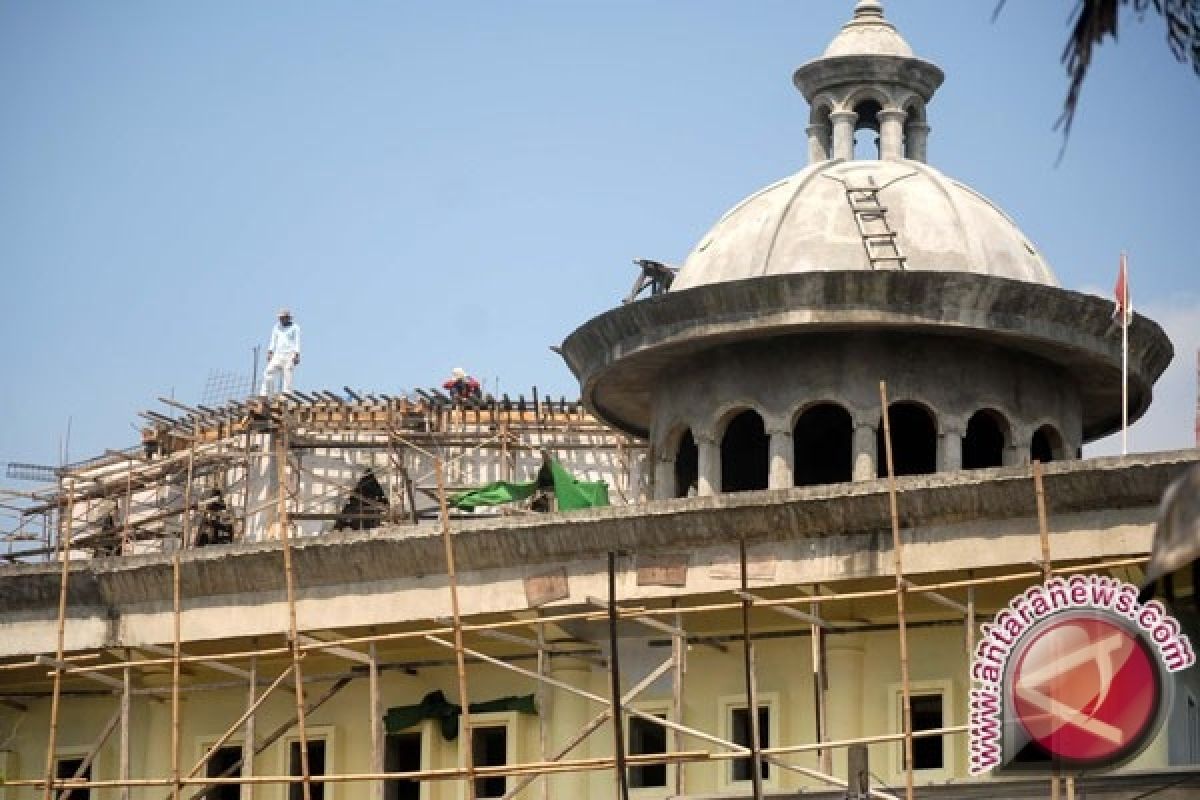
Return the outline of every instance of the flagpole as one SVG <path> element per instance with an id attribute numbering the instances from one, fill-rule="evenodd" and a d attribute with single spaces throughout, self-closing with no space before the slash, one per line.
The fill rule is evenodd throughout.
<path id="1" fill-rule="evenodd" d="M 1126 254 L 1122 251 L 1121 260 L 1121 279 L 1123 284 L 1124 296 L 1121 311 L 1122 345 L 1122 455 L 1128 455 L 1128 328 L 1130 320 L 1130 304 L 1128 272 Z"/>

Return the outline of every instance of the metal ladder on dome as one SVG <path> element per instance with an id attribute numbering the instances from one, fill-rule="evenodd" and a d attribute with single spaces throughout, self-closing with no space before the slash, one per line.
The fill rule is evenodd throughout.
<path id="1" fill-rule="evenodd" d="M 890 268 L 902 270 L 906 268 L 906 258 L 901 252 L 897 243 L 897 234 L 891 229 L 886 216 L 887 209 L 880 203 L 878 195 L 880 188 L 875 185 L 873 177 L 868 177 L 868 186 L 860 187 L 845 186 L 846 196 L 862 239 L 867 258 L 872 269 Z"/>

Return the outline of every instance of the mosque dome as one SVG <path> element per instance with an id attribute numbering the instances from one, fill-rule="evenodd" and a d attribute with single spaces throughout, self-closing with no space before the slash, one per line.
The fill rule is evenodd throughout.
<path id="1" fill-rule="evenodd" d="M 672 292 L 730 280 L 802 272 L 902 268 L 909 271 L 969 272 L 1054 286 L 1059 282 L 1035 246 L 1003 211 L 981 194 L 924 163 L 912 160 L 825 160 L 750 195 L 724 215 L 690 253 L 672 287 Z M 892 236 L 891 244 L 865 237 L 855 208 L 858 188 L 876 196 Z M 870 250 L 877 256 L 874 262 L 867 256 Z"/>
<path id="2" fill-rule="evenodd" d="M 631 434 L 647 438 L 656 457 L 654 489 L 657 498 L 875 479 L 886 471 L 884 437 L 896 443 L 897 475 L 1007 466 L 1077 457 L 1083 444 L 1121 428 L 1124 379 L 1128 418 L 1135 421 L 1151 403 L 1152 387 L 1174 354 L 1169 340 L 1159 326 L 1137 314 L 1128 324 L 1125 358 L 1111 300 L 1061 288 L 1042 254 L 1009 217 L 985 196 L 927 164 L 927 108 L 945 76 L 937 65 L 918 57 L 883 14 L 879 0 L 862 0 L 821 56 L 796 68 L 792 81 L 809 105 L 807 136 L 809 166 L 748 196 L 726 213 L 696 245 L 677 272 L 658 262 L 646 262 L 630 301 L 589 321 L 565 338 L 560 352 L 579 381 L 584 402 L 598 417 Z M 652 296 L 636 301 L 638 292 L 649 284 Z"/>

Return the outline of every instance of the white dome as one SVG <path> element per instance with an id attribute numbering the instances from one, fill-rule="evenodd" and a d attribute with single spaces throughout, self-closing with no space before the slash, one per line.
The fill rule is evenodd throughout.
<path id="1" fill-rule="evenodd" d="M 1035 247 L 1008 216 L 982 195 L 919 161 L 832 160 L 819 162 L 748 197 L 723 216 L 691 252 L 670 290 L 677 291 L 697 286 L 770 275 L 820 271 L 873 270 L 846 189 L 872 185 L 879 187 L 878 198 L 908 271 L 969 272 L 1058 287 L 1058 280 Z M 890 262 L 875 268 L 894 268 Z"/>

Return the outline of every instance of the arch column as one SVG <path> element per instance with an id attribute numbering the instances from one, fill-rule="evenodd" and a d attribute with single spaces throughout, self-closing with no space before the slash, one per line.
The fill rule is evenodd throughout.
<path id="1" fill-rule="evenodd" d="M 877 425 L 868 423 L 855 423 L 853 438 L 853 481 L 860 481 L 876 480 L 877 476 L 876 451 L 877 445 Z"/>
<path id="2" fill-rule="evenodd" d="M 947 426 L 939 435 L 938 451 L 937 456 L 938 471 L 943 472 L 961 470 L 963 461 L 963 445 L 965 434 L 964 429 L 956 426 L 952 427 Z"/>
<path id="3" fill-rule="evenodd" d="M 1003 451 L 1002 462 L 1004 466 L 1017 466 L 1026 465 L 1031 463 L 1031 458 L 1030 449 L 1028 445 L 1023 448 L 1019 446 L 1018 442 L 1022 440 L 1031 441 L 1031 436 L 1020 437 L 1014 432 L 1012 441 L 1004 447 Z"/>
<path id="4" fill-rule="evenodd" d="M 661 453 L 656 456 L 654 472 L 654 496 L 656 500 L 671 499 L 674 495 L 676 487 L 674 486 L 675 478 L 675 458 Z"/>
<path id="5" fill-rule="evenodd" d="M 930 130 L 930 126 L 922 122 L 911 122 L 905 127 L 907 158 L 922 162 L 927 162 L 927 141 Z"/>
<path id="6" fill-rule="evenodd" d="M 830 117 L 832 128 L 832 141 L 833 157 L 837 159 L 852 160 L 854 156 L 854 129 L 858 117 L 857 112 L 842 110 L 830 112 Z"/>
<path id="7" fill-rule="evenodd" d="M 882 109 L 877 114 L 880 125 L 880 159 L 885 160 L 901 160 L 904 156 L 904 122 L 907 117 L 906 112 L 900 109 Z"/>
<path id="8" fill-rule="evenodd" d="M 720 448 L 715 437 L 709 433 L 702 433 L 692 432 L 697 447 L 698 465 L 697 494 L 701 496 L 715 495 L 721 491 L 721 463 Z"/>
<path id="9" fill-rule="evenodd" d="M 769 460 L 768 489 L 791 488 L 794 484 L 794 464 L 795 456 L 792 431 L 785 428 L 774 428 L 766 431 L 769 437 Z"/>
<path id="10" fill-rule="evenodd" d="M 831 157 L 830 148 L 830 126 L 825 124 L 814 124 L 807 126 L 806 132 L 808 139 L 808 148 L 809 162 L 814 163 L 827 160 Z"/>

